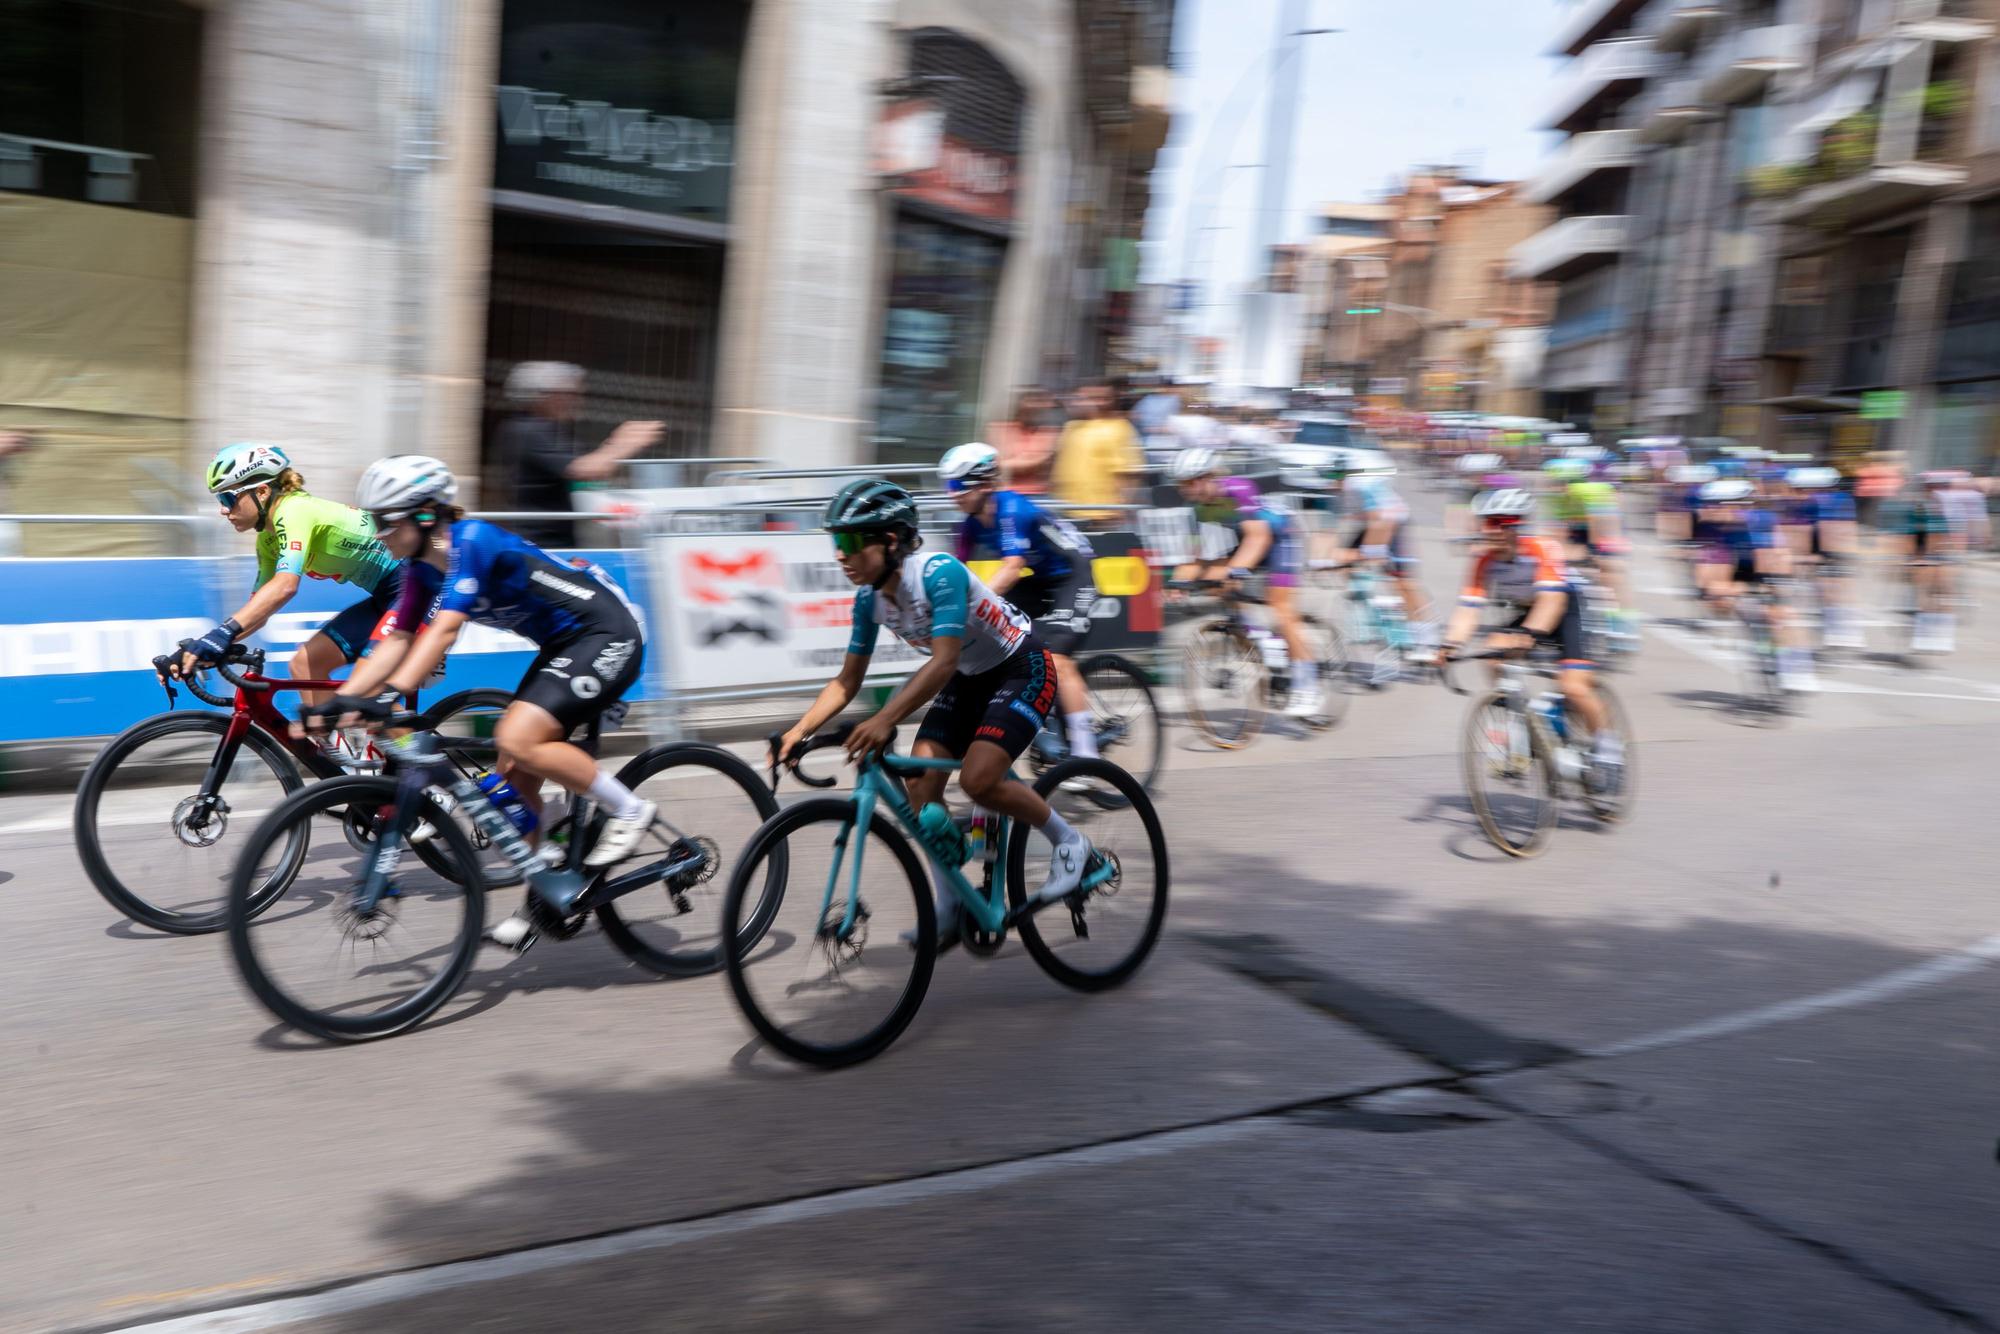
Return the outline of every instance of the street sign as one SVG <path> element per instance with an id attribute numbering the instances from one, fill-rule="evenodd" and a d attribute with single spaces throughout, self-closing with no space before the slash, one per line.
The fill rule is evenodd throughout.
<path id="1" fill-rule="evenodd" d="M 1907 393 L 1899 390 L 1864 391 L 1861 398 L 1860 418 L 1865 421 L 1899 420 L 1904 416 L 1907 408 Z"/>

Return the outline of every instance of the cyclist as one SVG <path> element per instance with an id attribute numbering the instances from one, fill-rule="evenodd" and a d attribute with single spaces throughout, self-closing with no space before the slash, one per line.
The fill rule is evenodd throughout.
<path id="1" fill-rule="evenodd" d="M 1431 602 L 1418 576 L 1419 562 L 1408 534 L 1410 511 L 1390 479 L 1394 468 L 1369 468 L 1347 477 L 1342 486 L 1360 520 L 1348 548 L 1357 549 L 1361 558 L 1384 566 L 1400 588 L 1416 647 L 1410 656 L 1413 661 L 1425 661 L 1435 655 L 1436 631 Z"/>
<path id="2" fill-rule="evenodd" d="M 1263 564 L 1267 574 L 1266 600 L 1290 656 L 1292 690 L 1285 712 L 1294 717 L 1316 717 L 1323 709 L 1316 664 L 1308 645 L 1294 597 L 1303 563 L 1297 529 L 1288 516 L 1267 506 L 1254 484 L 1245 478 L 1221 476 L 1218 452 L 1202 446 L 1181 450 L 1170 467 L 1170 477 L 1193 506 L 1198 522 L 1228 528 L 1235 540 L 1234 550 L 1213 560 L 1197 560 L 1175 570 L 1176 579 L 1225 577 L 1240 582 Z"/>
<path id="3" fill-rule="evenodd" d="M 406 579 L 393 630 L 332 701 L 300 715 L 308 729 L 327 719 L 359 717 L 375 727 L 441 662 L 468 621 L 516 633 L 537 645 L 538 651 L 493 733 L 500 755 L 498 768 L 530 812 L 541 813 L 540 784 L 514 781 L 513 773 L 553 781 L 574 795 L 588 795 L 606 811 L 606 821 L 583 864 L 607 866 L 629 856 L 656 815 L 656 806 L 599 769 L 589 753 L 565 740 L 575 729 L 606 714 L 639 679 L 645 644 L 640 616 L 608 574 L 594 565 L 558 560 L 513 533 L 484 520 L 466 518 L 455 504 L 458 483 L 445 463 L 425 455 L 399 455 L 378 460 L 363 473 L 356 500 L 372 514 L 389 553 L 413 567 L 429 565 L 442 583 L 426 608 L 419 579 Z M 490 940 L 523 952 L 537 937 L 532 918 L 517 913 L 488 932 Z M 552 903 L 560 915 L 570 904 Z"/>
<path id="4" fill-rule="evenodd" d="M 1591 564 L 1597 569 L 1615 604 L 1611 617 L 1617 633 L 1630 634 L 1629 598 L 1623 575 L 1623 556 L 1627 548 L 1622 532 L 1621 500 L 1607 464 L 1593 465 L 1582 458 L 1564 457 L 1549 460 L 1545 468 L 1558 487 L 1552 499 L 1556 519 L 1565 530 L 1567 559 L 1574 565 Z"/>
<path id="5" fill-rule="evenodd" d="M 1960 544 L 1945 497 L 1956 476 L 1943 470 L 1922 473 L 1918 493 L 1886 507 L 1882 526 L 1904 559 L 1904 569 L 1915 611 L 1910 647 L 1913 653 L 1950 653 L 1955 637 L 1955 619 L 1951 611 L 1952 573 L 1950 564 Z"/>
<path id="6" fill-rule="evenodd" d="M 1840 473 L 1831 467 L 1798 467 L 1787 472 L 1786 481 L 1795 498 L 1791 518 L 1796 541 L 1795 554 L 1811 567 L 1819 589 L 1825 643 L 1834 648 L 1862 648 L 1864 643 L 1856 615 L 1848 601 L 1849 576 L 1858 547 L 1856 510 L 1853 498 L 1839 487 Z"/>
<path id="7" fill-rule="evenodd" d="M 1523 528 L 1536 503 L 1532 493 L 1520 487 L 1484 493 L 1474 501 L 1474 512 L 1481 525 L 1481 539 L 1457 607 L 1447 626 L 1443 649 L 1446 658 L 1455 655 L 1478 629 L 1482 608 L 1500 606 L 1507 623 L 1488 632 L 1487 644 L 1492 650 L 1527 649 L 1541 643 L 1560 650 L 1557 685 L 1572 716 L 1581 720 L 1593 735 L 1590 781 L 1602 791 L 1616 791 L 1624 758 L 1621 739 L 1594 687 L 1593 664 L 1585 655 L 1581 599 L 1569 579 L 1558 544 L 1552 539 L 1528 534 Z"/>
<path id="8" fill-rule="evenodd" d="M 1074 893 L 1094 856 L 1090 843 L 1008 768 L 1044 726 L 1057 699 L 1053 655 L 1038 641 L 1028 616 L 997 595 L 950 554 L 921 555 L 916 503 L 904 488 L 882 479 L 861 479 L 847 485 L 829 501 L 822 525 L 832 535 L 837 563 L 856 589 L 852 632 L 841 670 L 778 744 L 778 760 L 852 703 L 862 684 L 882 626 L 929 659 L 877 713 L 854 727 L 846 747 L 851 759 L 879 752 L 892 741 L 896 725 L 929 702 L 912 751 L 919 757 L 961 759 L 960 787 L 975 803 L 1038 829 L 1052 846 L 1050 873 L 1035 897 L 1045 902 Z M 959 903 L 941 874 L 935 877 L 940 948 L 958 943 Z M 919 812 L 939 800 L 948 774 L 934 770 L 909 777 L 905 787 Z"/>
<path id="9" fill-rule="evenodd" d="M 207 488 L 221 506 L 223 516 L 238 533 L 255 531 L 258 570 L 252 596 L 230 618 L 192 642 L 170 671 L 177 677 L 193 672 L 199 664 L 220 661 L 234 641 L 259 629 L 294 598 L 304 578 L 351 583 L 366 596 L 334 616 L 290 658 L 289 671 L 294 679 L 324 678 L 342 665 L 356 662 L 368 649 L 373 635 L 392 609 L 401 584 L 395 561 L 378 541 L 371 517 L 355 508 L 310 496 L 285 453 L 272 444 L 236 443 L 222 448 L 208 467 Z M 326 692 L 301 692 L 301 703 L 323 703 Z"/>
<path id="10" fill-rule="evenodd" d="M 1088 634 L 1096 593 L 1091 571 L 1092 549 L 1086 537 L 1067 521 L 1049 515 L 1025 494 L 999 486 L 1000 461 L 996 450 L 977 441 L 951 449 L 941 460 L 938 475 L 964 517 L 957 532 L 956 556 L 962 562 L 985 550 L 1000 556 L 1001 566 L 986 583 L 993 593 L 1012 602 L 1035 622 L 1035 637 L 1052 653 L 1058 673 L 1058 697 L 1073 755 L 1095 758 L 1098 753 L 1089 696 L 1073 656 Z"/>
<path id="11" fill-rule="evenodd" d="M 1792 574 L 1790 552 L 1782 543 L 1775 513 L 1759 504 L 1755 484 L 1745 477 L 1725 477 L 1702 486 L 1699 501 L 1703 510 L 1698 539 L 1703 544 L 1697 556 L 1697 583 L 1703 595 L 1727 613 L 1744 592 Z M 1810 692 L 1818 689 L 1811 653 L 1781 600 L 1772 600 L 1768 609 L 1771 631 L 1778 646 L 1777 663 L 1781 686 L 1794 692 Z"/>

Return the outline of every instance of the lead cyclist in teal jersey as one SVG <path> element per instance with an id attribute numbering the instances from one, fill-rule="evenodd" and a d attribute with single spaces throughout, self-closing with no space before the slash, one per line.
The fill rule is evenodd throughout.
<path id="1" fill-rule="evenodd" d="M 778 744 L 778 760 L 848 707 L 861 688 L 880 629 L 885 626 L 929 659 L 875 715 L 854 727 L 846 746 L 851 758 L 878 752 L 890 743 L 896 725 L 929 702 L 912 752 L 921 758 L 961 758 L 960 787 L 975 803 L 1038 829 L 1052 846 L 1050 875 L 1035 897 L 1051 902 L 1076 890 L 1093 856 L 1092 847 L 1039 794 L 1011 775 L 1009 767 L 1042 729 L 1056 703 L 1057 679 L 1052 654 L 1033 636 L 1030 618 L 986 587 L 956 558 L 939 552 L 919 557 L 916 503 L 905 489 L 884 480 L 866 479 L 849 484 L 828 504 L 823 526 L 832 533 L 839 567 L 858 588 L 853 609 L 853 630 L 840 673 Z M 958 941 L 959 904 L 945 877 L 935 876 L 940 946 Z M 906 780 L 911 803 L 919 810 L 939 800 L 948 774 L 929 770 Z"/>

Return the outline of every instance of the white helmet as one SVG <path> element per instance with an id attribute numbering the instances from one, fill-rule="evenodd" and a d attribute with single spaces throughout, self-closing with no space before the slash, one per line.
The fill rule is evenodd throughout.
<path id="1" fill-rule="evenodd" d="M 356 507 L 373 513 L 398 513 L 431 505 L 455 503 L 458 483 L 447 466 L 435 457 L 407 454 L 385 457 L 370 465 L 359 480 L 356 495 Z"/>
<path id="2" fill-rule="evenodd" d="M 1739 502 L 1751 499 L 1756 489 L 1749 480 L 1738 478 L 1724 478 L 1706 483 L 1700 488 L 1699 497 L 1702 502 L 1714 504 Z"/>
<path id="3" fill-rule="evenodd" d="M 956 491 L 997 481 L 1000 471 L 1000 461 L 997 452 L 989 445 L 979 442 L 968 442 L 952 449 L 943 456 L 937 472 L 948 491 Z"/>
<path id="4" fill-rule="evenodd" d="M 248 485 L 273 481 L 291 466 L 286 454 L 277 446 L 255 443 L 233 443 L 220 450 L 211 463 L 207 473 L 207 486 L 210 493 L 239 491 Z"/>
<path id="5" fill-rule="evenodd" d="M 1670 467 L 1667 472 L 1667 480 L 1676 485 L 1693 486 L 1717 480 L 1717 470 L 1709 464 L 1688 464 Z"/>
<path id="6" fill-rule="evenodd" d="M 1182 450 L 1174 457 L 1170 469 L 1171 479 L 1178 484 L 1218 472 L 1218 456 L 1216 450 L 1197 446 Z"/>
<path id="7" fill-rule="evenodd" d="M 1462 456 L 1456 466 L 1458 471 L 1464 473 L 1486 473 L 1499 470 L 1503 461 L 1499 455 L 1491 453 L 1473 453 Z"/>
<path id="8" fill-rule="evenodd" d="M 1476 517 L 1483 519 L 1494 518 L 1520 520 L 1533 510 L 1534 497 L 1529 491 L 1519 488 L 1504 488 L 1480 494 L 1475 500 L 1473 507 Z"/>
<path id="9" fill-rule="evenodd" d="M 1786 475 L 1786 481 L 1792 487 L 1803 490 L 1831 488 L 1838 485 L 1841 476 L 1837 469 L 1829 467 L 1800 467 L 1791 469 Z"/>

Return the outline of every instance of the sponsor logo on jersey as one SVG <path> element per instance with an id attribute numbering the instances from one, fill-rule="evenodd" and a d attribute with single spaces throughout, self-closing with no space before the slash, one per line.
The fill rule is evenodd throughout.
<path id="1" fill-rule="evenodd" d="M 596 677 L 579 675 L 571 680 L 571 688 L 578 697 L 584 699 L 593 699 L 602 692 L 603 684 Z"/>
<path id="2" fill-rule="evenodd" d="M 293 541 L 289 543 L 289 549 L 295 551 L 302 551 L 303 547 L 301 541 Z"/>
<path id="3" fill-rule="evenodd" d="M 592 663 L 592 670 L 600 677 L 609 678 L 617 676 L 632 656 L 637 645 L 633 640 L 619 640 L 608 646 Z"/>
<path id="4" fill-rule="evenodd" d="M 476 594 L 479 590 L 479 580 L 470 576 L 459 579 L 454 585 L 454 591 L 459 594 L 468 596 Z"/>
<path id="5" fill-rule="evenodd" d="M 535 569 L 530 576 L 531 581 L 553 589 L 581 601 L 587 601 L 596 597 L 596 590 L 588 589 L 576 583 L 559 578 L 542 569 Z"/>

